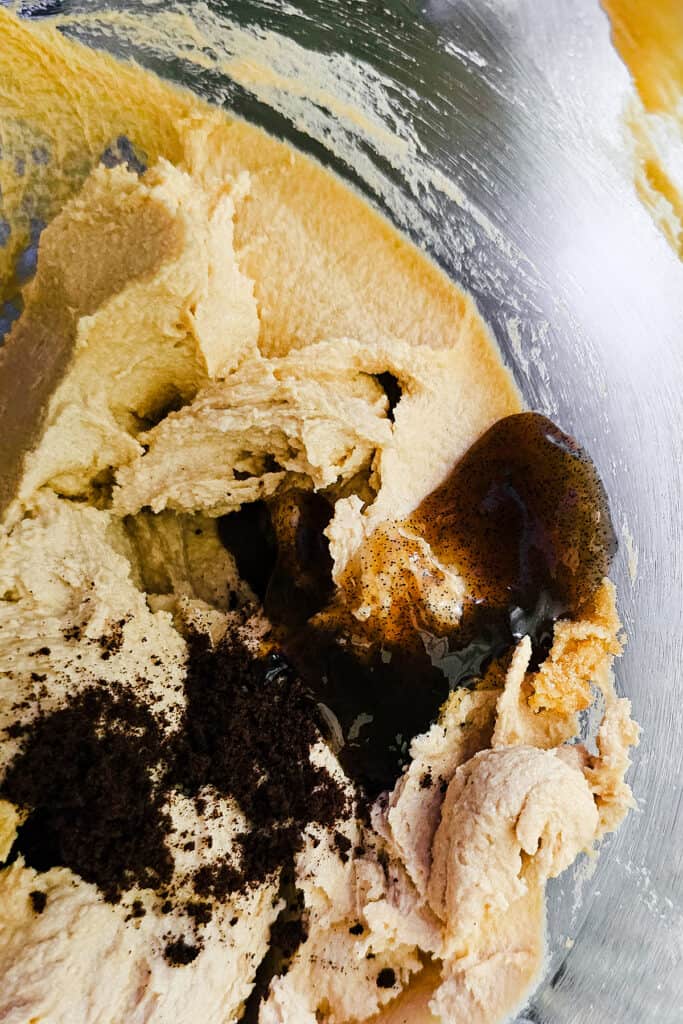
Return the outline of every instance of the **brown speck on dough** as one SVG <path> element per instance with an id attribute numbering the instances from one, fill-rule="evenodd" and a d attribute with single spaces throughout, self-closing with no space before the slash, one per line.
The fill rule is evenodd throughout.
<path id="1" fill-rule="evenodd" d="M 387 989 L 395 986 L 396 982 L 396 978 L 395 971 L 390 968 L 383 968 L 377 976 L 376 982 L 378 987 Z"/>
<path id="2" fill-rule="evenodd" d="M 129 913 L 126 918 L 126 921 L 130 920 L 143 918 L 146 914 L 145 908 L 140 900 L 135 900 L 132 905 Z"/>
<path id="3" fill-rule="evenodd" d="M 164 951 L 164 957 L 171 966 L 183 966 L 191 963 L 196 959 L 200 952 L 200 946 L 187 943 L 183 936 L 178 939 L 168 942 Z"/>
<path id="4" fill-rule="evenodd" d="M 39 890 L 32 890 L 29 894 L 29 898 L 31 902 L 33 910 L 36 914 L 42 914 L 47 904 L 47 894 Z"/>
<path id="5" fill-rule="evenodd" d="M 348 863 L 349 855 L 352 845 L 351 840 L 340 831 L 336 830 L 334 834 L 334 844 L 338 852 L 343 863 Z"/>
<path id="6" fill-rule="evenodd" d="M 207 924 L 211 921 L 213 914 L 210 904 L 204 902 L 192 901 L 187 904 L 186 909 L 187 914 L 194 920 L 197 925 L 203 925 Z"/>

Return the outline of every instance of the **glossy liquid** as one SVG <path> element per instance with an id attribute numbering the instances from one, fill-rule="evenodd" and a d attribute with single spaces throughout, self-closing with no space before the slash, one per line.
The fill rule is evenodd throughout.
<path id="1" fill-rule="evenodd" d="M 577 443 L 545 417 L 531 411 L 507 417 L 494 424 L 468 451 L 444 483 L 424 500 L 411 519 L 413 527 L 428 541 L 440 561 L 457 567 L 479 599 L 498 606 L 517 606 L 531 612 L 545 593 L 569 615 L 578 615 L 608 571 L 616 546 L 606 494 L 592 461 Z"/>
<path id="2" fill-rule="evenodd" d="M 554 622 L 561 617 L 580 615 L 609 569 L 616 546 L 606 495 L 593 463 L 577 443 L 546 418 L 531 412 L 500 419 L 472 446 L 442 485 L 424 500 L 407 524 L 428 541 L 439 560 L 465 577 L 471 596 L 457 629 L 437 638 L 411 626 L 396 644 L 380 644 L 349 616 L 327 616 L 324 627 L 308 620 L 332 597 L 329 553 L 323 532 L 332 510 L 321 496 L 292 491 L 272 504 L 267 537 L 275 536 L 277 549 L 264 600 L 265 610 L 277 628 L 281 650 L 303 679 L 321 714 L 321 723 L 347 772 L 370 797 L 392 786 L 407 761 L 411 738 L 428 728 L 451 690 L 476 683 L 494 660 L 506 656 L 524 634 L 532 637 L 533 669 L 541 663 L 552 643 Z"/>

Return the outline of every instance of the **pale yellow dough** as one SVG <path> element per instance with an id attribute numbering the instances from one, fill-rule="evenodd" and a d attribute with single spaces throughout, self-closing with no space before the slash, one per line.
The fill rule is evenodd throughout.
<path id="1" fill-rule="evenodd" d="M 605 717 L 597 738 L 598 755 L 592 756 L 581 746 L 551 739 L 560 713 L 554 715 L 546 738 L 524 739 L 538 674 L 528 673 L 529 640 L 519 642 L 502 687 L 492 682 L 473 692 L 454 692 L 432 729 L 411 741 L 411 764 L 386 801 L 379 801 L 372 812 L 376 847 L 345 867 L 321 844 L 308 846 L 299 858 L 298 873 L 312 920 L 309 936 L 288 974 L 274 983 L 263 1024 L 315 1023 L 320 998 L 334 986 L 338 994 L 333 1022 L 356 1019 L 357 1007 L 375 1005 L 374 1021 L 390 1024 L 430 1024 L 434 1021 L 480 1024 L 501 1021 L 521 1005 L 544 963 L 544 882 L 564 870 L 581 851 L 592 853 L 596 841 L 619 824 L 634 801 L 623 779 L 629 748 L 639 739 L 627 699 L 616 697 L 610 670 L 616 635 L 605 634 L 601 655 L 595 660 L 595 678 L 606 703 Z M 367 977 L 367 952 L 394 970 L 398 978 L 414 977 L 403 996 L 379 1013 L 387 995 Z M 596 598 L 596 607 L 613 606 L 614 589 L 606 582 Z M 581 655 L 565 664 L 568 681 L 581 679 Z M 576 623 L 577 632 L 600 632 L 600 619 L 587 618 Z M 576 732 L 575 712 L 562 712 L 567 739 Z M 348 934 L 348 924 L 360 922 L 365 926 L 360 937 Z M 378 860 L 378 849 L 390 857 L 388 867 Z M 427 789 L 421 784 L 426 772 L 434 781 Z M 432 959 L 425 968 L 424 953 Z"/>
<path id="2" fill-rule="evenodd" d="M 325 491 L 335 508 L 328 533 L 342 600 L 359 621 L 372 621 L 384 638 L 415 599 L 444 627 L 458 622 L 467 584 L 402 523 L 490 424 L 520 409 L 520 399 L 471 300 L 340 181 L 299 153 L 131 66 L 82 49 L 45 27 L 29 31 L 0 11 L 0 107 L 3 144 L 28 164 L 0 162 L 11 241 L 0 253 L 0 269 L 7 271 L 28 236 L 27 197 L 44 220 L 36 278 L 24 290 L 25 310 L 0 352 L 0 725 L 23 722 L 91 683 L 149 687 L 159 711 L 181 707 L 188 623 L 218 639 L 231 622 L 256 647 L 267 626 L 216 533 L 215 517 L 292 484 Z M 637 735 L 628 702 L 615 696 L 610 665 L 621 647 L 613 587 L 606 580 L 580 621 L 558 624 L 551 653 L 539 672 L 529 672 L 530 641 L 474 691 L 452 693 L 435 725 L 412 741 L 407 771 L 373 807 L 371 828 L 351 819 L 339 826 L 361 852 L 343 861 L 331 835 L 311 827 L 296 863 L 296 883 L 306 899 L 309 931 L 288 972 L 274 980 L 261 1011 L 260 1024 L 496 1024 L 522 1003 L 544 962 L 544 883 L 618 824 L 633 801 L 624 776 Z M 277 878 L 225 905 L 211 923 L 201 955 L 189 967 L 171 969 L 161 956 L 165 921 L 151 901 L 142 924 L 101 900 L 95 889 L 63 868 L 37 876 L 19 860 L 0 872 L 0 1020 L 6 1024 L 237 1021 L 278 911 Z M 245 822 L 234 802 L 207 793 L 215 818 L 200 820 L 182 796 L 172 802 L 174 872 L 180 886 L 199 854 L 183 852 L 178 834 L 212 835 L 214 857 L 229 849 Z M 571 741 L 594 684 L 606 704 L 595 756 Z M 149 165 L 146 173 L 98 166 L 99 156 L 124 134 Z M 0 801 L 0 861 L 9 852 L 22 812 Z M 403 391 L 393 421 L 376 374 L 394 373 Z M 121 623 L 121 647 L 104 663 L 96 639 L 114 623 Z M 309 756 L 345 782 L 335 754 L 321 742 Z M 38 886 L 49 896 L 43 915 L 32 914 L 28 893 Z M 0 747 L 0 773 L 16 752 L 18 740 L 5 739 Z M 46 695 L 36 694 L 35 672 L 47 678 Z M 377 986 L 382 968 L 395 983 Z M 39 146 L 49 159 L 30 162 Z M 409 565 L 409 589 L 398 568 Z"/>
<path id="3" fill-rule="evenodd" d="M 625 120 L 632 137 L 633 175 L 639 197 L 679 258 L 683 258 L 683 11 L 679 0 L 659 0 L 655 3 L 643 3 L 639 0 L 601 0 L 610 18 L 614 45 L 629 69 L 637 93 L 625 113 Z"/>
<path id="4" fill-rule="evenodd" d="M 252 284 L 238 270 L 232 245 L 234 206 L 227 183 L 219 194 L 207 194 L 189 175 L 162 161 L 142 181 L 123 168 L 96 168 L 77 197 L 71 200 L 42 234 L 39 271 L 25 293 L 26 309 L 0 359 L 0 385 L 11 398 L 14 382 L 28 376 L 32 385 L 23 403 L 4 401 L 0 407 L 6 444 L 2 457 L 3 483 L 2 504 L 8 505 L 14 482 L 15 517 L 42 485 L 69 496 L 91 496 L 98 477 L 142 451 L 135 438 L 146 421 L 161 414 L 170 403 L 189 400 L 207 379 L 232 370 L 245 353 L 255 353 L 258 322 Z"/>

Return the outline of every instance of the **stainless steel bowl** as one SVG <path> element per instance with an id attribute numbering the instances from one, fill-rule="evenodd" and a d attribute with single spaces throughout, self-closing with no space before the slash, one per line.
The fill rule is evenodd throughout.
<path id="1" fill-rule="evenodd" d="M 36 2 L 22 4 L 26 15 L 62 14 L 64 32 L 138 61 L 307 149 L 361 190 L 475 296 L 530 406 L 548 413 L 589 448 L 606 483 L 622 544 L 614 572 L 630 644 L 617 669 L 619 690 L 630 697 L 644 733 L 630 776 L 639 806 L 618 834 L 605 843 L 596 869 L 583 862 L 552 885 L 549 901 L 549 970 L 520 1020 L 551 1024 L 679 1024 L 683 1019 L 683 692 L 678 663 L 683 657 L 683 533 L 681 512 L 683 435 L 683 268 L 635 196 L 628 139 L 620 118 L 631 93 L 628 76 L 611 45 L 607 19 L 595 0 L 429 0 L 424 4 L 385 0 L 273 0 L 193 2 Z M 190 14 L 201 35 L 188 34 L 188 22 L 169 20 L 169 12 Z M 258 76 L 253 67 L 270 62 L 279 77 Z M 149 29 L 144 42 L 131 26 L 141 17 Z M 117 26 L 98 15 L 115 10 L 123 17 Z"/>

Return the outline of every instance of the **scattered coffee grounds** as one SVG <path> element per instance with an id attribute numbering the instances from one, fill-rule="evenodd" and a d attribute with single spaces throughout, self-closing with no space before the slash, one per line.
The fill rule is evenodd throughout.
<path id="1" fill-rule="evenodd" d="M 124 618 L 117 622 L 105 633 L 98 638 L 98 642 L 102 652 L 102 657 L 105 661 L 114 654 L 119 653 L 122 648 L 124 639 L 123 631 L 128 619 Z"/>
<path id="2" fill-rule="evenodd" d="M 395 971 L 390 968 L 384 968 L 378 973 L 376 981 L 378 987 L 387 989 L 393 987 L 396 983 L 396 978 Z"/>
<path id="3" fill-rule="evenodd" d="M 197 957 L 201 951 L 199 946 L 187 943 L 184 937 L 168 942 L 164 951 L 164 955 L 167 962 L 172 966 L 183 966 L 193 962 Z"/>
<path id="4" fill-rule="evenodd" d="M 135 920 L 140 919 L 146 916 L 146 911 L 144 906 L 140 900 L 135 900 L 132 905 L 130 911 L 125 920 Z"/>
<path id="5" fill-rule="evenodd" d="M 34 912 L 41 915 L 47 905 L 47 894 L 39 890 L 34 890 L 29 893 L 29 897 Z"/>
<path id="6" fill-rule="evenodd" d="M 212 920 L 213 912 L 211 905 L 203 902 L 191 901 L 186 906 L 186 913 L 200 925 L 207 924 Z"/>

